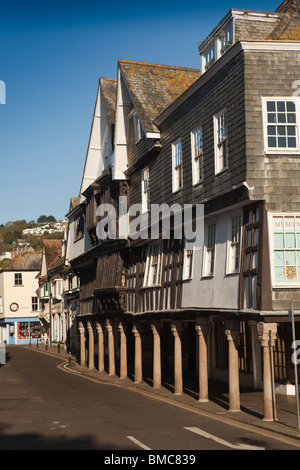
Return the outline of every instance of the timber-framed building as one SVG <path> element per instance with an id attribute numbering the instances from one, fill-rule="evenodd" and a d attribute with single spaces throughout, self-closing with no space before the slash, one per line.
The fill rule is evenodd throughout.
<path id="1" fill-rule="evenodd" d="M 300 308 L 300 199 L 298 188 L 300 165 L 300 100 L 299 96 L 300 48 L 300 1 L 285 0 L 274 13 L 232 9 L 199 46 L 200 68 L 194 69 L 123 60 L 118 60 L 117 80 L 100 78 L 89 143 L 78 203 L 68 214 L 70 229 L 70 266 L 80 279 L 78 323 L 79 327 L 82 365 L 124 377 L 131 373 L 137 383 L 147 373 L 156 388 L 171 380 L 175 394 L 183 393 L 186 374 L 197 377 L 199 400 L 209 401 L 209 379 L 229 381 L 230 411 L 240 410 L 240 385 L 265 389 L 265 419 L 275 419 L 271 377 L 274 373 L 277 390 L 288 393 L 293 386 L 289 313 L 293 304 L 298 332 Z M 114 228 L 119 235 L 125 219 L 122 205 L 126 199 L 128 208 L 140 203 L 143 215 L 150 214 L 152 205 L 204 205 L 204 242 L 201 249 L 194 250 L 187 247 L 185 240 L 174 237 L 175 219 L 171 219 L 171 235 L 168 240 L 148 237 L 134 239 L 127 235 L 104 240 L 99 235 L 100 208 L 109 203 L 118 216 Z M 274 358 L 274 370 L 270 371 L 270 357 Z"/>

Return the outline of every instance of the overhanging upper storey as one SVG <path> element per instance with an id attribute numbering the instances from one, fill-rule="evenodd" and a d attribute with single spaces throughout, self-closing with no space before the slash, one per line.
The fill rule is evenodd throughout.
<path id="1" fill-rule="evenodd" d="M 200 56 L 200 62 L 201 74 L 205 73 L 215 63 L 238 41 L 259 41 L 266 40 L 280 21 L 282 14 L 278 12 L 264 12 L 245 10 L 231 9 L 218 25 L 214 29 L 204 41 L 202 41 L 198 48 Z"/>

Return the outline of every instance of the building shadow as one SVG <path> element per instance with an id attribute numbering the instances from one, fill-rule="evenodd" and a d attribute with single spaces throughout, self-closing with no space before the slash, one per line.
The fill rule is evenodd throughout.
<path id="1" fill-rule="evenodd" d="M 0 450 L 87 450 L 116 451 L 128 451 L 133 449 L 128 448 L 120 449 L 121 448 L 111 444 L 96 442 L 92 436 L 84 435 L 78 438 L 74 438 L 62 437 L 62 436 L 50 438 L 37 433 L 17 434 L 9 434 L 5 428 L 1 425 L 0 436 Z"/>

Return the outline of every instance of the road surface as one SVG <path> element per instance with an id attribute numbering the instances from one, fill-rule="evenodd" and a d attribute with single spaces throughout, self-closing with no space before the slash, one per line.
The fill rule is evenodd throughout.
<path id="1" fill-rule="evenodd" d="M 162 402 L 127 389 L 103 384 L 88 380 L 78 373 L 73 373 L 62 367 L 63 359 L 32 349 L 19 346 L 8 346 L 8 359 L 6 365 L 0 366 L 0 450 L 105 450 L 110 459 L 116 451 L 133 452 L 138 450 L 153 451 L 178 451 L 181 456 L 183 451 L 190 451 L 187 455 L 191 458 L 191 451 L 213 450 L 299 450 L 300 444 L 291 439 L 278 437 L 274 439 L 259 429 L 255 432 L 200 415 L 166 402 Z"/>

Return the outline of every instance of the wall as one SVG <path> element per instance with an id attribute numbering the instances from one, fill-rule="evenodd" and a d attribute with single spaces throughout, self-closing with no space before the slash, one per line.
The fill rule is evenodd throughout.
<path id="1" fill-rule="evenodd" d="M 196 250 L 194 254 L 193 275 L 193 279 L 183 283 L 182 304 L 182 308 L 191 308 L 196 307 L 200 308 L 223 309 L 238 309 L 239 278 L 239 274 L 226 274 L 227 258 L 227 242 L 230 231 L 230 221 L 232 215 L 241 214 L 240 208 L 238 212 L 234 211 L 220 214 L 216 217 L 210 217 L 211 223 L 216 223 L 216 242 L 215 265 L 215 273 L 213 277 L 209 278 L 202 278 L 203 256 L 203 250 Z"/>
<path id="2" fill-rule="evenodd" d="M 263 117 L 261 96 L 290 97 L 296 92 L 292 85 L 299 78 L 300 68 L 300 56 L 298 51 L 281 51 L 279 46 L 277 52 L 255 52 L 245 51 L 245 89 L 247 152 L 247 182 L 253 189 L 250 193 L 250 198 L 254 200 L 265 200 L 267 212 L 288 212 L 295 213 L 300 212 L 300 194 L 299 190 L 300 172 L 300 155 L 266 155 L 264 149 Z M 272 289 L 273 309 L 279 311 L 283 310 L 288 311 L 293 300 L 295 309 L 300 309 L 300 288 Z M 269 237 L 273 236 L 270 230 Z"/>
<path id="3" fill-rule="evenodd" d="M 4 317 L 8 318 L 37 316 L 37 312 L 33 312 L 31 306 L 31 297 L 38 296 L 38 288 L 39 290 L 38 279 L 35 277 L 38 275 L 38 271 L 23 271 L 23 286 L 14 286 L 14 272 L 4 272 L 1 274 L 3 277 L 3 286 L 4 290 L 3 299 L 3 307 Z M 12 312 L 10 309 L 10 304 L 14 302 L 20 306 L 17 312 Z"/>

